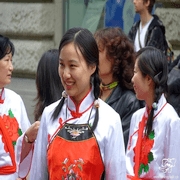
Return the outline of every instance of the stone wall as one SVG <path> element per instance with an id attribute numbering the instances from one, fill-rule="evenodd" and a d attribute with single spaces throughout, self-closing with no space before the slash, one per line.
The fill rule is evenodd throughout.
<path id="1" fill-rule="evenodd" d="M 160 18 L 165 26 L 166 30 L 166 37 L 172 45 L 174 52 L 175 57 L 180 54 L 180 0 L 157 0 L 157 2 L 162 3 L 162 7 L 157 8 L 155 12 Z"/>
<path id="2" fill-rule="evenodd" d="M 47 50 L 53 48 L 58 48 L 59 41 L 62 35 L 62 4 L 62 0 L 58 0 L 53 2 L 50 1 L 45 3 L 41 2 L 37 3 L 28 1 L 27 3 L 0 2 L 0 34 L 7 36 L 11 39 L 15 46 L 15 54 L 13 59 L 14 71 L 14 75 L 24 77 L 34 77 L 36 70 L 38 62 L 42 54 Z"/>
<path id="3" fill-rule="evenodd" d="M 58 48 L 59 42 L 62 36 L 63 32 L 63 23 L 65 23 L 63 20 L 63 0 L 16 0 L 16 4 L 14 1 L 4 1 L 0 0 L 0 34 L 6 35 L 11 39 L 15 46 L 16 50 L 13 61 L 14 65 L 14 76 L 27 77 L 35 77 L 35 74 L 38 62 L 42 54 L 47 50 L 53 48 Z M 166 28 L 166 36 L 172 45 L 175 53 L 175 57 L 180 54 L 180 0 L 157 0 L 158 3 L 161 3 L 161 7 L 158 7 L 155 12 L 160 18 L 163 22 Z"/>

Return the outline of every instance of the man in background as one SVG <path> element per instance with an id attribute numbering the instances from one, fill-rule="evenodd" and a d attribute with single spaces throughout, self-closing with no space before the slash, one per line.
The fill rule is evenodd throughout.
<path id="1" fill-rule="evenodd" d="M 140 16 L 140 20 L 134 24 L 130 30 L 128 35 L 129 37 L 133 42 L 135 47 L 135 51 L 137 51 L 142 48 L 146 46 L 152 46 L 157 48 L 163 51 L 163 52 L 166 56 L 168 46 L 165 35 L 165 28 L 162 22 L 158 17 L 157 15 L 152 15 L 152 10 L 155 3 L 155 0 L 133 0 L 134 5 L 135 9 L 135 12 L 139 14 Z"/>

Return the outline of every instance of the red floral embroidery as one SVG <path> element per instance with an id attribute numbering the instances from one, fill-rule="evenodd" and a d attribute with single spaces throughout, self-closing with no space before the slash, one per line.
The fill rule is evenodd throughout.
<path id="1" fill-rule="evenodd" d="M 70 179 L 82 180 L 81 174 L 83 170 L 83 168 L 84 160 L 80 158 L 76 160 L 74 160 L 74 162 L 72 164 L 70 163 L 68 158 L 66 158 L 62 163 L 63 167 L 62 165 L 62 171 L 64 175 L 62 177 L 63 180 Z"/>
<path id="2" fill-rule="evenodd" d="M 153 138 L 152 140 L 148 138 L 145 136 L 142 140 L 142 145 L 141 143 L 142 146 L 140 158 L 140 162 L 144 164 L 145 165 L 149 164 L 148 163 L 148 155 L 150 152 L 153 146 L 154 142 Z"/>
<path id="3" fill-rule="evenodd" d="M 5 126 L 7 129 L 8 133 L 11 138 L 12 141 L 16 141 L 19 136 L 18 132 L 19 126 L 17 122 L 16 118 L 12 117 L 14 118 L 9 117 L 11 116 L 3 115 L 3 119 Z"/>
<path id="4" fill-rule="evenodd" d="M 141 146 L 140 161 L 139 159 L 140 165 L 139 170 L 139 174 L 140 176 L 143 172 L 143 171 L 147 173 L 149 170 L 149 166 L 150 162 L 154 160 L 153 153 L 152 154 L 151 150 L 154 144 L 154 131 L 151 131 L 151 132 L 148 137 L 146 136 L 143 137 L 141 142 Z M 134 147 L 133 151 L 134 151 L 135 154 L 135 149 L 138 147 Z M 134 155 L 133 161 L 135 162 L 135 157 Z"/>
<path id="5" fill-rule="evenodd" d="M 1 120 L 3 120 L 5 126 L 10 138 L 11 138 L 13 146 L 15 145 L 17 140 L 20 135 L 22 135 L 22 132 L 20 128 L 19 129 L 19 125 L 11 110 L 11 108 L 8 112 L 8 115 L 6 115 L 4 114 L 2 118 L 1 116 Z M 3 136 L 2 135 L 2 140 L 5 146 L 4 147 L 5 151 L 7 152 L 8 150 L 6 146 L 5 140 Z M 0 131 L 0 134 L 2 134 L 2 131 Z"/>

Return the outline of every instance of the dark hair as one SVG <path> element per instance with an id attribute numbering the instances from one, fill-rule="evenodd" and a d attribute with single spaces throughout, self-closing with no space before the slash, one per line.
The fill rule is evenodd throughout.
<path id="1" fill-rule="evenodd" d="M 143 0 L 144 3 L 147 3 L 149 1 L 150 5 L 149 3 L 148 9 L 149 13 L 151 13 L 154 5 L 155 4 L 155 0 L 147 0 Z"/>
<path id="2" fill-rule="evenodd" d="M 13 44 L 8 37 L 7 37 L 0 35 L 0 60 L 5 57 L 6 54 L 8 54 L 12 53 L 12 57 L 14 55 L 15 49 Z"/>
<path id="3" fill-rule="evenodd" d="M 87 29 L 78 27 L 75 27 L 68 30 L 67 31 L 62 38 L 60 42 L 59 48 L 59 52 L 61 53 L 61 49 L 66 45 L 72 42 L 74 43 L 76 49 L 77 48 L 78 48 L 82 54 L 88 66 L 93 65 L 97 66 L 95 71 L 92 75 L 91 77 L 92 83 L 94 87 L 94 96 L 97 100 L 100 94 L 100 81 L 98 73 L 99 57 L 99 53 L 97 45 L 92 33 Z M 54 119 L 58 117 L 60 111 L 64 103 L 65 98 L 64 96 L 56 108 L 53 114 L 53 117 Z M 98 109 L 96 106 L 96 113 L 95 118 L 92 128 L 93 131 L 95 129 L 98 122 L 99 115 L 98 114 Z"/>
<path id="4" fill-rule="evenodd" d="M 118 79 L 119 83 L 123 89 L 124 88 L 125 88 L 133 90 L 133 88 L 131 80 L 133 76 L 134 67 L 135 59 L 135 55 L 133 43 L 132 43 L 122 30 L 121 28 L 115 27 L 108 27 L 99 30 L 95 32 L 94 36 L 98 44 L 98 46 L 101 46 L 101 48 L 106 49 L 107 54 L 106 55 L 108 59 L 114 59 L 114 64 L 112 68 L 112 70 L 114 78 Z"/>
<path id="5" fill-rule="evenodd" d="M 162 94 L 167 92 L 167 83 L 168 71 L 168 67 L 167 60 L 165 56 L 162 52 L 162 51 L 154 47 L 150 47 L 146 46 L 138 51 L 137 54 L 137 64 L 143 76 L 145 76 L 147 75 L 151 77 L 155 84 L 155 88 L 154 101 L 157 104 Z M 153 119 L 154 113 L 154 109 L 153 107 L 148 118 L 148 120 L 146 126 L 146 136 L 147 134 L 148 136 L 152 129 Z"/>
<path id="6" fill-rule="evenodd" d="M 38 64 L 36 76 L 36 81 L 37 95 L 35 99 L 37 102 L 35 106 L 34 114 L 35 118 L 35 121 L 39 119 L 45 107 L 56 101 L 61 98 L 62 93 L 63 89 L 59 75 L 58 71 L 59 59 L 59 53 L 58 49 L 53 49 L 46 51 L 42 56 Z"/>

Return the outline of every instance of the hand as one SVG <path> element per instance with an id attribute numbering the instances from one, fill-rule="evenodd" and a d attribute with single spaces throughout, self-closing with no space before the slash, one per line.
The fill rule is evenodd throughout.
<path id="1" fill-rule="evenodd" d="M 40 121 L 37 121 L 35 122 L 29 127 L 25 133 L 28 138 L 30 142 L 34 142 L 36 139 L 38 131 L 40 125 Z"/>

